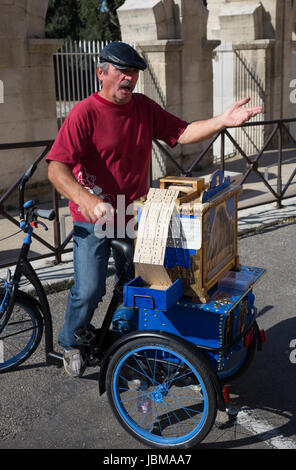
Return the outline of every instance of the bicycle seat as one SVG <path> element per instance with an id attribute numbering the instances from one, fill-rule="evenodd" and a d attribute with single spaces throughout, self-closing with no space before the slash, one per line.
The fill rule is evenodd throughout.
<path id="1" fill-rule="evenodd" d="M 134 249 L 134 243 L 132 240 L 128 241 L 124 239 L 112 239 L 111 242 L 111 248 L 120 252 L 124 255 L 127 261 L 131 262 L 133 261 Z"/>

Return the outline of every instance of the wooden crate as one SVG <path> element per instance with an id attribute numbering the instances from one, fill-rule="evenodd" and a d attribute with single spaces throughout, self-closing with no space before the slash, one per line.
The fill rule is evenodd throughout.
<path id="1" fill-rule="evenodd" d="M 160 180 L 160 189 L 165 189 L 175 187 L 180 187 L 179 196 L 176 200 L 176 204 L 182 226 L 194 230 L 193 247 L 186 241 L 185 248 L 179 245 L 184 242 L 177 241 L 174 247 L 174 233 L 168 238 L 164 262 L 162 266 L 135 264 L 136 272 L 149 285 L 167 285 L 174 282 L 179 278 L 183 278 L 184 294 L 205 303 L 208 299 L 208 291 L 215 285 L 225 272 L 231 269 L 240 270 L 237 241 L 237 209 L 238 197 L 241 187 L 231 182 L 229 177 L 225 178 L 223 171 L 217 171 L 211 177 L 207 186 L 202 178 L 167 177 Z M 137 214 L 139 220 L 145 199 L 136 202 Z M 200 237 L 199 243 L 195 240 Z"/>

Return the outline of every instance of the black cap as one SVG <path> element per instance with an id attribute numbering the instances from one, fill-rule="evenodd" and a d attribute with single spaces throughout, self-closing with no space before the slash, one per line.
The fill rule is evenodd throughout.
<path id="1" fill-rule="evenodd" d="M 136 68 L 142 70 L 146 69 L 147 65 L 143 58 L 138 54 L 136 50 L 129 45 L 125 43 L 121 42 L 112 42 L 105 46 L 102 50 L 99 57 L 100 63 L 107 62 L 113 64 L 116 68 L 123 69 L 129 67 Z"/>

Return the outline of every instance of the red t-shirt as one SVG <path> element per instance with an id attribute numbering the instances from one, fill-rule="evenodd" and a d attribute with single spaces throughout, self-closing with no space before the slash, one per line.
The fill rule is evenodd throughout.
<path id="1" fill-rule="evenodd" d="M 62 126 L 46 160 L 54 160 L 70 165 L 74 176 L 79 183 L 116 208 L 118 195 L 125 195 L 126 208 L 132 201 L 146 194 L 153 139 L 162 140 L 172 147 L 176 145 L 179 137 L 186 128 L 188 123 L 167 112 L 151 99 L 142 94 L 134 93 L 130 102 L 123 105 L 118 105 L 104 99 L 95 93 L 79 103 L 71 110 Z M 69 205 L 73 220 L 80 221 L 86 221 L 81 214 L 78 206 L 70 200 Z"/>

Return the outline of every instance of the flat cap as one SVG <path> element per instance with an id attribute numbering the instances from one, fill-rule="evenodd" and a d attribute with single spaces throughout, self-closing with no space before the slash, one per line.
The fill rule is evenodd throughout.
<path id="1" fill-rule="evenodd" d="M 123 69 L 129 67 L 136 68 L 142 70 L 146 69 L 147 65 L 144 59 L 139 55 L 137 51 L 128 44 L 121 42 L 112 42 L 105 46 L 102 50 L 99 57 L 100 63 L 107 62 L 113 64 L 116 68 Z"/>

